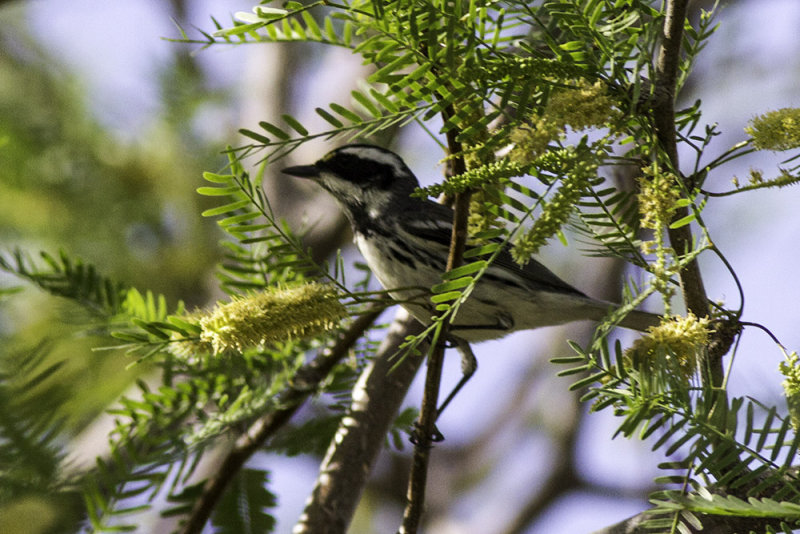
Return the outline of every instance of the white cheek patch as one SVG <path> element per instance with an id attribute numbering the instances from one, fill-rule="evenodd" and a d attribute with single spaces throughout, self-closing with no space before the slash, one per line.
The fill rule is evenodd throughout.
<path id="1" fill-rule="evenodd" d="M 326 172 L 322 172 L 320 177 L 322 182 L 325 186 L 332 193 L 335 198 L 348 199 L 358 199 L 362 194 L 359 186 L 348 181 L 343 180 L 334 174 Z"/>

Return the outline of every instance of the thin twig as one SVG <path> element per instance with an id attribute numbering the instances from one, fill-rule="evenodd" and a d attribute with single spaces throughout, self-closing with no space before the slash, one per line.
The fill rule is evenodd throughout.
<path id="1" fill-rule="evenodd" d="M 196 501 L 187 520 L 182 526 L 181 534 L 199 534 L 231 481 L 240 471 L 248 459 L 280 428 L 286 424 L 306 399 L 312 394 L 340 360 L 347 355 L 348 351 L 362 334 L 377 318 L 383 310 L 385 306 L 374 306 L 366 313 L 358 317 L 340 337 L 335 345 L 328 349 L 298 370 L 291 385 L 279 394 L 275 405 L 282 407 L 258 418 L 235 442 L 232 448 L 218 466 L 214 475 L 207 479 L 200 495 Z"/>
<path id="2" fill-rule="evenodd" d="M 424 506 L 427 475 L 430 453 L 436 430 L 435 424 L 438 413 L 438 401 L 447 332 L 449 325 L 444 323 L 439 333 L 438 341 L 428 358 L 426 378 L 421 408 L 415 431 L 415 445 L 407 493 L 407 503 L 399 532 L 403 534 L 415 534 L 418 529 Z M 453 227 L 446 271 L 454 269 L 462 263 L 467 236 L 467 225 L 471 192 L 467 191 L 456 195 L 454 203 Z M 460 143 L 456 139 L 456 131 L 450 130 L 447 135 L 449 153 L 453 156 L 449 161 L 448 176 L 458 175 L 466 171 Z M 446 119 L 454 114 L 452 105 L 445 108 L 444 114 Z"/>
<path id="3" fill-rule="evenodd" d="M 426 378 L 424 389 L 421 411 L 414 430 L 414 448 L 407 492 L 407 503 L 404 511 L 403 520 L 399 533 L 404 534 L 415 534 L 418 529 L 424 506 L 427 473 L 430 453 L 436 432 L 435 423 L 440 382 L 444 358 L 444 343 L 441 339 L 433 349 L 428 358 Z"/>

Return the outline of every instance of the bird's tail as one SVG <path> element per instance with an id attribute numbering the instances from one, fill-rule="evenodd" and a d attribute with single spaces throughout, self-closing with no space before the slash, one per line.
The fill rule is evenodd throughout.
<path id="1" fill-rule="evenodd" d="M 653 313 L 637 310 L 631 310 L 618 324 L 618 326 L 644 332 L 650 327 L 658 325 L 661 321 L 661 316 Z M 581 313 L 586 318 L 590 318 L 596 321 L 601 321 L 607 317 L 613 311 L 621 306 L 611 302 L 589 298 L 582 300 L 583 307 Z"/>
<path id="2" fill-rule="evenodd" d="M 661 316 L 653 313 L 638 310 L 634 310 L 626 315 L 624 319 L 620 321 L 619 326 L 640 331 L 646 331 L 649 327 L 658 325 L 661 321 Z"/>

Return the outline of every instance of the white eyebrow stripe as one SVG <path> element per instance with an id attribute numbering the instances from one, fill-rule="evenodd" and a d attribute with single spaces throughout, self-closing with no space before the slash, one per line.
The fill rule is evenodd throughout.
<path id="1" fill-rule="evenodd" d="M 396 174 L 407 174 L 403 164 L 396 155 L 383 150 L 371 147 L 357 147 L 346 147 L 340 150 L 340 153 L 352 155 L 362 159 L 374 161 L 381 164 L 387 165 L 392 167 Z"/>

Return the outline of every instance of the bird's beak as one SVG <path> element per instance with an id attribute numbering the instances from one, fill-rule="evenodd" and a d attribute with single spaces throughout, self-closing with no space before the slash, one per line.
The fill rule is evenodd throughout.
<path id="1" fill-rule="evenodd" d="M 318 178 L 320 175 L 320 170 L 314 165 L 301 165 L 299 166 L 294 166 L 283 169 L 281 172 L 288 175 L 296 177 L 305 178 Z"/>

